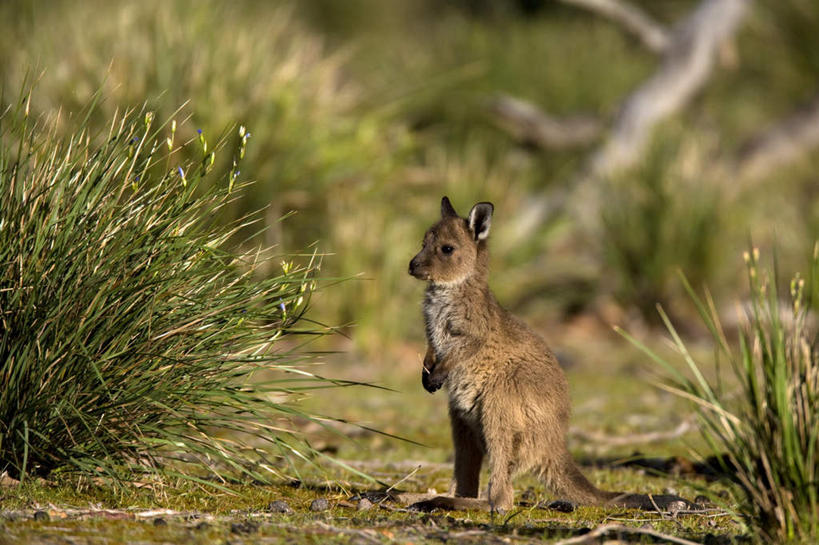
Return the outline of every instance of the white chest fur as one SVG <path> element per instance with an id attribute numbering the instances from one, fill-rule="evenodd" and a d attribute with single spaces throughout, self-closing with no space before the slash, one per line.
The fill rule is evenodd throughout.
<path id="1" fill-rule="evenodd" d="M 457 322 L 461 312 L 460 307 L 462 303 L 457 288 L 446 286 L 430 286 L 427 290 L 423 306 L 427 339 L 439 359 L 445 357 L 452 349 L 456 341 L 453 337 L 457 335 L 453 330 L 453 324 Z"/>

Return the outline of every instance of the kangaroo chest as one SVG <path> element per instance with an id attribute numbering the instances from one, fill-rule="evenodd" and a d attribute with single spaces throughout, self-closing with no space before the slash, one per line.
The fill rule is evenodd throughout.
<path id="1" fill-rule="evenodd" d="M 439 358 L 444 357 L 458 345 L 464 333 L 463 326 L 467 313 L 462 295 L 455 290 L 438 287 L 430 287 L 426 292 L 424 304 L 424 315 L 427 340 Z"/>

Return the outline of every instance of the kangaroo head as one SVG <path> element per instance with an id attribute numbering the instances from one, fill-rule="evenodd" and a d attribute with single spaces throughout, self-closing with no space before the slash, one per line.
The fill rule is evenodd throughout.
<path id="1" fill-rule="evenodd" d="M 462 282 L 479 271 L 484 273 L 487 260 L 482 258 L 486 253 L 486 244 L 491 224 L 491 219 L 494 207 L 491 203 L 483 202 L 474 205 L 467 218 L 460 218 L 447 197 L 443 197 L 441 204 L 441 219 L 426 231 L 422 244 L 422 249 L 409 263 L 409 273 L 416 278 L 435 284 L 450 285 Z"/>

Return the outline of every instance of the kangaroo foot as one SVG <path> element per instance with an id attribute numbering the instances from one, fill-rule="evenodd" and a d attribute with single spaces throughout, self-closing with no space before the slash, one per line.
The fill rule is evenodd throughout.
<path id="1" fill-rule="evenodd" d="M 484 499 L 446 496 L 437 496 L 430 499 L 417 502 L 409 506 L 410 511 L 431 512 L 435 510 L 456 511 L 467 511 L 472 510 L 489 511 L 489 503 Z"/>

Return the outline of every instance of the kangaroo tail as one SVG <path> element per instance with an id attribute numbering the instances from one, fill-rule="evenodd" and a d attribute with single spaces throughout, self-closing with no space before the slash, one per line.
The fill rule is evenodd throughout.
<path id="1" fill-rule="evenodd" d="M 556 465 L 543 472 L 546 482 L 558 497 L 581 505 L 610 506 L 639 509 L 649 511 L 684 510 L 698 510 L 698 506 L 676 495 L 654 495 L 613 492 L 601 490 L 588 481 L 579 469 L 569 453 L 565 451 Z"/>
<path id="2" fill-rule="evenodd" d="M 545 468 L 542 472 L 545 482 L 559 498 L 583 505 L 604 505 L 621 496 L 621 493 L 604 491 L 599 489 L 588 480 L 579 469 L 568 451 L 564 451 L 554 466 Z"/>

